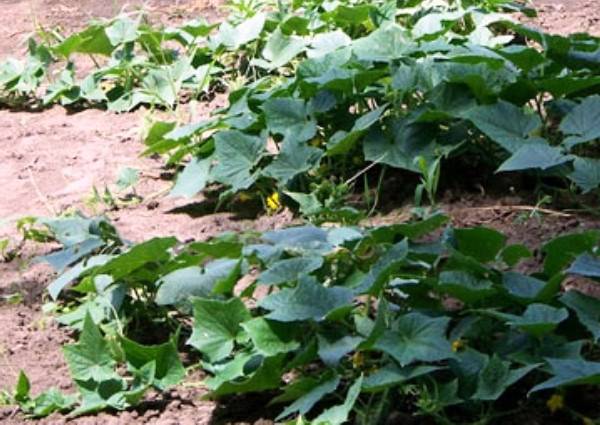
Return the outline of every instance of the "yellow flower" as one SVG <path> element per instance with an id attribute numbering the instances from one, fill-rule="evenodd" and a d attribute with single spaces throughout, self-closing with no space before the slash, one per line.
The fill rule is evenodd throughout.
<path id="1" fill-rule="evenodd" d="M 554 394 L 547 400 L 546 405 L 552 414 L 553 413 L 564 408 L 564 399 L 562 395 L 558 394 Z"/>
<path id="2" fill-rule="evenodd" d="M 357 369 L 361 369 L 364 365 L 365 361 L 363 352 L 355 352 L 352 357 L 352 363 L 354 368 Z"/>
<path id="3" fill-rule="evenodd" d="M 267 207 L 270 212 L 275 212 L 279 210 L 281 208 L 280 197 L 278 192 L 274 192 L 273 194 L 268 197 L 266 201 Z"/>
<path id="4" fill-rule="evenodd" d="M 452 351 L 455 352 L 461 351 L 465 346 L 466 345 L 464 341 L 462 339 L 458 339 L 452 342 Z"/>

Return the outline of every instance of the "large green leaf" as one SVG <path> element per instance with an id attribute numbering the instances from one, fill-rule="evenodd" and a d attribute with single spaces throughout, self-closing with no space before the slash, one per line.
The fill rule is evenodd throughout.
<path id="1" fill-rule="evenodd" d="M 281 353 L 287 353 L 300 347 L 300 343 L 296 339 L 298 328 L 286 323 L 267 320 L 261 317 L 242 323 L 241 326 L 247 333 L 251 339 L 257 352 L 267 357 L 274 356 Z"/>
<path id="2" fill-rule="evenodd" d="M 575 159 L 570 155 L 565 155 L 560 148 L 550 146 L 544 139 L 526 144 L 516 150 L 511 157 L 501 164 L 496 172 L 518 171 L 532 169 L 546 170 L 569 162 Z"/>
<path id="3" fill-rule="evenodd" d="M 125 358 L 129 368 L 134 372 L 142 370 L 142 368 L 150 363 L 155 363 L 155 370 L 154 379 L 152 383 L 157 389 L 164 390 L 179 383 L 185 377 L 186 373 L 185 369 L 180 360 L 175 338 L 163 344 L 146 346 L 138 343 L 127 338 L 123 337 L 121 343 Z"/>
<path id="4" fill-rule="evenodd" d="M 116 257 L 97 269 L 95 274 L 105 274 L 109 275 L 116 281 L 132 273 L 147 264 L 152 263 L 156 264 L 169 259 L 170 255 L 169 250 L 176 245 L 177 241 L 174 237 L 168 237 L 166 238 L 154 238 L 134 246 L 130 250 L 123 254 Z"/>
<path id="5" fill-rule="evenodd" d="M 176 182 L 169 195 L 174 197 L 181 196 L 191 198 L 203 190 L 208 182 L 209 181 L 210 169 L 212 161 L 211 158 L 200 158 L 196 157 L 191 159 L 182 172 L 178 174 Z"/>
<path id="6" fill-rule="evenodd" d="M 409 252 L 407 239 L 405 239 L 390 247 L 388 251 L 371 267 L 368 273 L 359 285 L 355 290 L 356 293 L 363 293 L 378 294 L 382 288 L 392 275 L 395 272 L 403 265 Z"/>
<path id="7" fill-rule="evenodd" d="M 588 331 L 592 334 L 595 341 L 600 341 L 600 300 L 580 293 L 574 290 L 570 290 L 560 297 L 560 302 L 575 312 L 579 321 L 585 326 Z"/>
<path id="8" fill-rule="evenodd" d="M 598 188 L 600 185 L 600 159 L 576 157 L 573 163 L 573 172 L 568 176 L 578 187 L 582 189 L 583 193 L 587 193 Z"/>
<path id="9" fill-rule="evenodd" d="M 447 359 L 453 357 L 451 346 L 445 336 L 447 327 L 450 320 L 448 317 L 431 317 L 418 313 L 408 313 L 397 320 L 394 324 L 392 330 L 385 331 L 375 344 L 374 348 L 383 351 L 391 356 L 403 366 L 419 361 L 432 362 Z"/>
<path id="10" fill-rule="evenodd" d="M 439 274 L 439 280 L 436 289 L 448 294 L 462 301 L 470 304 L 494 295 L 496 292 L 491 281 L 484 279 L 480 279 L 469 273 L 461 271 L 445 271 Z"/>
<path id="11" fill-rule="evenodd" d="M 360 343 L 364 341 L 363 337 L 347 335 L 339 337 L 336 335 L 331 335 L 325 334 L 318 334 L 318 355 L 325 364 L 332 367 L 336 366 L 342 358 L 356 349 Z"/>
<path id="12" fill-rule="evenodd" d="M 323 263 L 323 258 L 320 256 L 309 256 L 307 257 L 297 257 L 281 260 L 272 264 L 269 268 L 260 275 L 258 279 L 258 283 L 268 285 L 277 285 L 288 282 L 293 282 L 297 280 L 302 276 L 310 273 L 320 268 Z"/>
<path id="13" fill-rule="evenodd" d="M 266 297 L 259 302 L 259 306 L 271 312 L 265 316 L 268 319 L 284 322 L 303 321 L 308 320 L 321 321 L 325 319 L 327 315 L 337 309 L 350 305 L 353 298 L 352 292 L 346 288 L 336 287 L 325 287 L 319 284 L 312 279 L 301 279 L 295 288 L 287 288 Z"/>
<path id="14" fill-rule="evenodd" d="M 530 141 L 529 137 L 542 126 L 539 116 L 529 113 L 525 113 L 523 109 L 507 102 L 501 101 L 495 104 L 482 106 L 472 109 L 465 116 L 480 130 L 506 150 L 513 153 L 520 149 L 524 144 Z"/>
<path id="15" fill-rule="evenodd" d="M 504 246 L 507 238 L 502 234 L 492 229 L 481 227 L 454 229 L 453 235 L 457 245 L 457 249 L 462 253 L 475 259 L 483 263 L 493 261 Z"/>
<path id="16" fill-rule="evenodd" d="M 252 62 L 256 65 L 267 69 L 272 70 L 279 68 L 287 64 L 306 48 L 306 42 L 302 37 L 284 35 L 280 28 L 277 28 L 270 36 L 262 52 L 262 56 L 264 60 L 259 59 Z"/>
<path id="17" fill-rule="evenodd" d="M 352 128 L 349 132 L 341 131 L 336 132 L 329 141 L 327 145 L 327 154 L 330 156 L 344 154 L 351 150 L 359 139 L 361 138 L 370 127 L 378 121 L 386 109 L 387 105 L 384 105 L 365 114 L 356 120 Z"/>
<path id="18" fill-rule="evenodd" d="M 263 171 L 264 175 L 274 178 L 281 184 L 285 185 L 292 179 L 299 174 L 304 173 L 316 167 L 319 163 L 324 152 L 320 149 L 302 144 L 284 143 L 283 147 L 272 163 L 267 166 Z"/>
<path id="19" fill-rule="evenodd" d="M 297 399 L 291 404 L 285 408 L 285 410 L 275 419 L 278 421 L 295 413 L 303 415 L 310 411 L 314 405 L 326 395 L 331 393 L 336 390 L 340 382 L 340 377 L 336 375 L 317 384 L 307 392 Z"/>
<path id="20" fill-rule="evenodd" d="M 481 371 L 478 377 L 477 389 L 472 398 L 476 400 L 495 401 L 512 385 L 521 379 L 530 372 L 541 365 L 536 364 L 530 365 L 515 369 L 510 369 L 511 362 L 501 360 L 498 356 L 494 354 Z"/>
<path id="21" fill-rule="evenodd" d="M 103 337 L 99 329 L 93 321 L 88 313 L 84 320 L 83 330 L 77 343 L 65 345 L 63 348 L 64 355 L 70 370 L 71 374 L 74 379 L 84 381 L 92 380 L 99 382 L 114 378 L 116 374 L 114 370 L 116 363 L 112 357 L 108 344 Z"/>
<path id="22" fill-rule="evenodd" d="M 596 362 L 591 362 L 580 359 L 575 360 L 569 359 L 551 359 L 546 359 L 550 367 L 553 377 L 548 380 L 541 383 L 532 388 L 530 392 L 534 392 L 549 389 L 566 386 L 577 385 L 600 385 L 600 363 Z"/>
<path id="23" fill-rule="evenodd" d="M 388 364 L 365 378 L 363 385 L 363 391 L 374 392 L 381 391 L 391 387 L 396 387 L 412 379 L 425 375 L 430 375 L 434 372 L 443 368 L 436 366 L 421 365 L 413 366 L 408 366 L 401 368 L 394 364 Z"/>
<path id="24" fill-rule="evenodd" d="M 569 149 L 580 144 L 595 140 L 600 138 L 600 127 L 598 124 L 600 120 L 600 95 L 595 95 L 586 98 L 578 105 L 571 110 L 561 123 L 560 130 L 567 136 L 562 143 Z"/>
<path id="25" fill-rule="evenodd" d="M 250 313 L 239 298 L 235 298 L 225 301 L 201 298 L 198 298 L 193 301 L 194 313 L 194 320 L 193 331 L 187 343 L 202 352 L 209 358 L 212 363 L 224 359 L 231 354 L 234 347 L 234 342 L 239 333 L 242 331 L 241 324 L 251 319 Z"/>
<path id="26" fill-rule="evenodd" d="M 101 25 L 93 25 L 80 32 L 71 35 L 55 47 L 55 51 L 67 58 L 74 53 L 101 54 L 109 57 L 115 48 L 112 44 L 105 31 L 105 27 Z"/>
<path id="27" fill-rule="evenodd" d="M 379 129 L 372 128 L 363 141 L 363 151 L 365 156 L 365 160 L 388 165 L 394 167 L 419 172 L 419 169 L 415 162 L 415 158 L 420 157 L 425 158 L 426 162 L 430 163 L 436 156 L 435 130 L 427 124 L 413 124 L 406 121 L 394 121 L 392 127 L 393 136 L 385 133 Z"/>
<path id="28" fill-rule="evenodd" d="M 600 278 L 600 259 L 590 254 L 583 254 L 578 256 L 566 272 L 568 273 L 586 277 L 595 278 Z"/>
<path id="29" fill-rule="evenodd" d="M 47 289 L 52 299 L 56 300 L 62 291 L 70 284 L 86 271 L 105 264 L 113 258 L 113 256 L 107 255 L 96 255 L 82 261 L 61 275 L 50 284 Z"/>
<path id="30" fill-rule="evenodd" d="M 291 143 L 300 143 L 311 139 L 316 133 L 316 121 L 310 116 L 308 106 L 302 99 L 286 98 L 271 98 L 264 102 L 262 107 L 264 112 L 267 126 L 270 132 L 284 136 L 284 141 Z"/>
<path id="31" fill-rule="evenodd" d="M 315 425 L 341 425 L 348 422 L 348 418 L 361 391 L 363 380 L 362 374 L 353 384 L 349 389 L 343 404 L 332 407 L 326 410 L 311 422 Z"/>
<path id="32" fill-rule="evenodd" d="M 524 331 L 537 337 L 540 337 L 553 331 L 558 325 L 569 317 L 568 311 L 563 308 L 555 308 L 545 304 L 530 304 L 521 316 L 493 311 L 487 312 L 491 315 L 507 322 L 507 325 L 516 327 Z"/>
<path id="33" fill-rule="evenodd" d="M 538 296 L 548 283 L 542 281 L 534 277 L 515 272 L 510 271 L 503 273 L 503 277 L 502 282 L 508 293 L 518 298 L 526 300 L 535 300 Z"/>
<path id="34" fill-rule="evenodd" d="M 285 356 L 282 355 L 272 357 L 264 358 L 256 370 L 247 376 L 233 380 L 219 380 L 207 381 L 211 390 L 210 396 L 218 397 L 230 394 L 240 394 L 248 392 L 257 392 L 276 389 L 280 386 L 283 371 Z M 241 365 L 246 367 L 255 359 L 251 359 L 251 361 Z"/>
<path id="35" fill-rule="evenodd" d="M 220 284 L 224 284 L 226 290 L 221 292 L 229 292 L 239 277 L 240 273 L 240 261 L 233 259 L 221 259 L 208 263 L 203 269 L 197 266 L 193 266 L 177 270 L 162 277 L 158 284 L 158 289 L 155 302 L 159 305 L 172 305 L 184 302 L 190 302 L 192 297 L 206 297 L 215 292 L 215 290 Z"/>
<path id="36" fill-rule="evenodd" d="M 138 32 L 138 24 L 127 16 L 121 16 L 105 29 L 106 36 L 107 36 L 113 46 L 117 46 L 120 44 L 136 41 L 139 35 Z"/>
<path id="37" fill-rule="evenodd" d="M 552 276 L 560 272 L 570 265 L 577 256 L 583 253 L 591 251 L 597 244 L 600 239 L 600 231 L 592 230 L 576 234 L 564 235 L 556 238 L 547 243 L 542 247 L 542 251 L 545 255 L 544 264 L 544 271 L 548 276 Z"/>
<path id="38" fill-rule="evenodd" d="M 221 24 L 218 34 L 213 38 L 212 43 L 217 46 L 222 45 L 231 50 L 238 50 L 241 46 L 257 39 L 262 32 L 265 22 L 265 15 L 258 13 L 252 17 L 243 21 L 240 25 L 234 26 L 226 21 Z"/>
<path id="39" fill-rule="evenodd" d="M 355 40 L 352 44 L 352 50 L 359 60 L 378 61 L 385 62 L 402 57 L 416 48 L 416 43 L 412 42 L 408 33 L 403 27 L 394 23 L 386 23 L 366 37 Z"/>
<path id="40" fill-rule="evenodd" d="M 249 187 L 254 183 L 256 176 L 252 171 L 265 152 L 266 141 L 262 137 L 254 136 L 250 136 L 235 130 L 230 131 L 217 132 L 214 137 L 215 141 L 215 156 L 219 163 L 211 170 L 211 177 L 216 181 L 232 187 L 230 188 L 235 192 Z"/>

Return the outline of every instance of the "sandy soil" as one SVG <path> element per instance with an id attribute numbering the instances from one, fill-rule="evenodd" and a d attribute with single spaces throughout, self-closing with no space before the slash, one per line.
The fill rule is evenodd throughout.
<path id="1" fill-rule="evenodd" d="M 203 209 L 202 199 L 176 200 L 154 196 L 165 191 L 172 183 L 162 178 L 162 163 L 159 159 L 140 158 L 139 130 L 146 113 L 143 109 L 130 114 L 116 115 L 97 110 L 88 110 L 71 114 L 59 106 L 39 113 L 0 110 L 0 223 L 0 238 L 7 236 L 14 240 L 17 236 L 10 220 L 24 215 L 47 216 L 70 208 L 91 209 L 85 202 L 94 186 L 101 190 L 114 183 L 121 167 L 133 167 L 142 170 L 142 179 L 136 190 L 147 201 L 135 206 L 107 213 L 125 237 L 132 240 L 141 240 L 157 235 L 175 235 L 181 240 L 202 239 L 225 230 L 264 229 L 285 225 L 292 219 L 288 213 L 273 217 L 261 217 L 255 220 L 228 213 L 198 216 Z M 0 296 L 17 291 L 26 295 L 24 305 L 0 305 L 0 389 L 12 387 L 19 369 L 25 369 L 32 379 L 34 392 L 53 386 L 69 390 L 71 383 L 59 347 L 71 337 L 41 313 L 43 289 L 51 277 L 49 270 L 42 266 L 29 267 L 28 259 L 49 249 L 27 244 L 23 249 L 22 258 L 7 264 L 0 262 Z M 111 16 L 126 3 L 120 0 L 0 0 L 0 58 L 22 52 L 27 35 L 34 30 L 36 22 L 46 27 L 59 26 L 70 30 L 83 26 L 90 16 Z M 488 225 L 509 233 L 512 242 L 524 242 L 533 248 L 554 235 L 595 225 L 590 220 L 577 217 L 548 216 L 541 220 L 523 220 L 527 213 L 506 207 L 523 201 L 509 198 L 502 199 L 472 198 L 449 199 L 448 209 L 459 225 Z M 81 418 L 74 422 L 80 424 L 203 424 L 216 423 L 237 422 L 212 403 L 198 401 L 203 390 L 186 385 L 160 397 L 152 397 L 139 409 L 114 415 L 103 414 L 96 417 Z M 533 3 L 541 12 L 535 23 L 552 32 L 563 33 L 585 30 L 600 35 L 600 0 L 537 0 Z M 134 0 L 127 2 L 133 8 L 145 2 L 153 20 L 169 24 L 199 13 L 213 20 L 219 15 L 218 1 L 196 0 Z M 0 424 L 22 423 L 22 419 L 14 409 L 0 409 Z M 242 403 L 239 414 L 246 417 L 245 423 L 261 423 L 258 409 L 247 409 Z M 222 106 L 222 98 L 202 107 L 198 114 L 206 115 L 212 107 Z M 402 212 L 398 211 L 376 221 L 387 222 L 403 219 Z M 66 420 L 57 416 L 41 421 L 46 424 L 60 424 Z"/>

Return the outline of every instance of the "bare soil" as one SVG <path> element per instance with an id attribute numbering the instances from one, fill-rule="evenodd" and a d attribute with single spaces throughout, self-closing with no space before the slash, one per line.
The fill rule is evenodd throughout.
<path id="1" fill-rule="evenodd" d="M 14 219 L 24 216 L 49 216 L 70 209 L 85 210 L 88 214 L 103 212 L 115 222 L 123 237 L 136 241 L 155 236 L 174 235 L 181 240 L 204 239 L 226 230 L 267 229 L 282 226 L 293 221 L 288 211 L 275 216 L 251 217 L 237 213 L 204 214 L 210 211 L 202 198 L 187 200 L 168 199 L 162 196 L 170 186 L 160 159 L 141 158 L 140 129 L 148 112 L 143 109 L 127 114 L 117 115 L 94 109 L 71 113 L 60 106 L 39 112 L 0 110 L 0 238 L 9 237 L 16 245 L 18 236 L 14 228 Z M 41 312 L 45 287 L 53 274 L 43 265 L 31 265 L 29 260 L 51 248 L 27 243 L 23 246 L 20 257 L 8 263 L 0 263 L 0 296 L 21 292 L 25 301 L 17 305 L 3 304 L 0 297 L 0 389 L 12 389 L 19 369 L 25 369 L 32 381 L 34 394 L 53 385 L 66 391 L 72 388 L 60 347 L 72 337 Z M 132 411 L 79 418 L 69 422 L 80 424 L 181 424 L 270 423 L 261 401 L 245 400 L 220 407 L 213 403 L 199 400 L 204 391 L 197 384 L 202 376 L 191 376 L 186 384 L 165 395 L 151 395 L 141 407 Z M 487 225 L 505 232 L 512 242 L 523 242 L 533 249 L 557 234 L 597 226 L 597 222 L 585 217 L 543 213 L 540 219 L 522 205 L 527 202 L 518 197 L 453 196 L 447 195 L 446 209 L 457 225 Z M 69 31 L 82 27 L 92 17 L 109 17 L 125 7 L 124 0 L 0 0 L 0 58 L 23 53 L 27 36 L 39 25 L 48 28 L 57 26 Z M 540 16 L 532 23 L 555 33 L 585 31 L 600 35 L 600 0 L 535 0 Z M 168 25 L 199 14 L 210 20 L 218 18 L 220 0 L 129 0 L 127 7 L 134 8 L 144 4 L 152 19 Z M 87 203 L 94 185 L 101 191 L 115 182 L 119 171 L 123 166 L 142 170 L 142 180 L 135 190 L 145 201 L 114 211 L 106 210 L 104 205 Z M 14 408 L 0 408 L 0 424 L 16 424 L 25 421 Z M 375 219 L 374 223 L 396 222 L 407 218 L 402 209 Z M 209 104 L 203 104 L 196 113 L 201 117 L 225 103 L 221 96 Z M 56 415 L 39 422 L 45 424 L 63 424 L 67 418 Z M 542 419 L 529 418 L 523 423 L 536 424 Z"/>

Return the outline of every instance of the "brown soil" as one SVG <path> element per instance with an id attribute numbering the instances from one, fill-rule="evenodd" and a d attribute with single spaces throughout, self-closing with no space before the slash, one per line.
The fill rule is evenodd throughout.
<path id="1" fill-rule="evenodd" d="M 203 215 L 207 208 L 202 199 L 186 200 L 169 199 L 161 196 L 172 183 L 163 177 L 162 160 L 138 157 L 141 150 L 139 131 L 147 112 L 143 109 L 129 114 L 116 115 L 97 110 L 70 113 L 59 106 L 40 112 L 16 112 L 0 109 L 0 164 L 0 238 L 9 237 L 15 245 L 18 237 L 14 229 L 14 219 L 25 215 L 48 216 L 73 208 L 85 210 L 89 213 L 105 211 L 104 205 L 85 205 L 94 185 L 100 190 L 115 183 L 120 168 L 128 166 L 142 170 L 142 180 L 135 190 L 145 201 L 137 205 L 106 212 L 126 239 L 141 240 L 154 236 L 176 235 L 180 240 L 203 239 L 225 230 L 264 229 L 281 226 L 292 222 L 290 213 L 251 219 L 232 213 Z M 53 275 L 44 265 L 30 266 L 29 259 L 50 249 L 26 243 L 19 258 L 9 263 L 0 263 L 0 296 L 18 292 L 25 296 L 25 302 L 17 305 L 0 304 L 0 390 L 12 388 L 19 369 L 25 369 L 32 381 L 34 394 L 53 385 L 68 391 L 72 387 L 59 347 L 72 338 L 41 312 L 44 288 Z M 47 28 L 58 26 L 70 30 L 82 27 L 89 17 L 111 16 L 126 3 L 120 0 L 0 0 L 0 58 L 21 53 L 28 34 L 35 30 L 35 21 Z M 594 222 L 584 218 L 547 215 L 541 219 L 528 217 L 531 212 L 508 207 L 522 203 L 521 199 L 468 197 L 450 200 L 447 208 L 457 225 L 488 225 L 507 233 L 513 242 L 523 242 L 533 248 L 557 234 L 593 226 Z M 80 424 L 216 424 L 228 422 L 214 403 L 199 401 L 203 389 L 194 385 L 201 377 L 190 377 L 188 384 L 161 396 L 150 396 L 144 405 L 134 411 L 80 418 L 70 422 Z M 599 34 L 600 5 L 597 0 L 535 0 L 541 14 L 536 23 L 553 32 L 588 31 Z M 132 0 L 127 2 L 130 8 L 145 3 L 153 20 L 169 24 L 199 14 L 213 20 L 219 15 L 218 0 Z M 239 415 L 245 418 L 244 423 L 272 423 L 260 420 L 261 409 L 256 409 L 256 404 L 238 405 Z M 12 408 L 0 408 L 0 424 L 22 424 L 23 418 Z M 222 106 L 224 99 L 218 98 L 198 112 L 198 116 L 207 115 L 211 108 Z M 399 221 L 404 217 L 402 210 L 384 217 L 378 217 L 377 222 Z M 60 424 L 66 421 L 64 417 L 54 416 L 39 422 L 46 424 Z"/>

